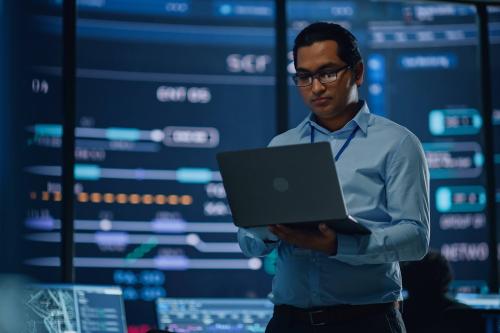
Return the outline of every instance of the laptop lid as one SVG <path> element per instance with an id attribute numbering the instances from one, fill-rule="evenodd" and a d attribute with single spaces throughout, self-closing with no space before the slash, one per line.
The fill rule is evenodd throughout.
<path id="1" fill-rule="evenodd" d="M 345 226 L 348 233 L 355 232 L 370 233 L 367 229 L 349 220 L 335 166 L 330 144 L 326 142 L 293 145 L 219 153 L 217 157 L 225 189 L 235 224 L 240 227 L 253 227 L 274 224 L 301 224 L 325 222 L 336 222 Z"/>
<path id="2" fill-rule="evenodd" d="M 273 310 L 273 304 L 267 299 L 225 298 L 159 298 L 156 302 L 158 325 L 159 329 L 166 329 L 170 332 L 238 332 L 244 333 L 259 332 L 264 332 L 267 325 L 272 316 Z"/>
<path id="3" fill-rule="evenodd" d="M 29 332 L 40 333 L 62 332 L 67 333 L 83 333 L 106 332 L 126 333 L 127 329 L 121 288 L 114 286 L 98 286 L 61 284 L 33 284 L 27 286 L 24 301 L 28 316 L 27 324 Z"/>

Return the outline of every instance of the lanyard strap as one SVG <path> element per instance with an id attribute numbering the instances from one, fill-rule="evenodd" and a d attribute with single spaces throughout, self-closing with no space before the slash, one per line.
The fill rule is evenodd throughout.
<path id="1" fill-rule="evenodd" d="M 337 162 L 341 155 L 350 143 L 359 128 L 359 127 L 357 124 L 356 126 L 351 133 L 338 152 L 335 157 L 335 162 L 336 160 Z M 314 143 L 315 134 L 315 130 L 314 126 L 310 125 L 311 131 L 310 137 L 311 143 Z"/>

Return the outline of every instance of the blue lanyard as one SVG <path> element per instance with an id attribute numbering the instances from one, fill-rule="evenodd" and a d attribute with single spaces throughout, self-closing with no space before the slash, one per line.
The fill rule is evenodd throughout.
<path id="1" fill-rule="evenodd" d="M 335 157 L 335 162 L 336 160 L 337 162 L 341 155 L 350 143 L 359 128 L 359 127 L 357 124 L 356 126 L 351 133 L 341 148 L 338 152 Z M 310 124 L 311 132 L 310 137 L 311 143 L 314 143 L 314 139 L 315 135 L 314 131 L 315 129 L 313 128 L 315 127 Z"/>

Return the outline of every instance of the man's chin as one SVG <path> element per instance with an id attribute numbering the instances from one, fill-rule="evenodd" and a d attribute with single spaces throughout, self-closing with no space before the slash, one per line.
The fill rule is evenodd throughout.
<path id="1" fill-rule="evenodd" d="M 335 111 L 330 108 L 312 108 L 311 110 L 314 115 L 319 118 L 329 118 L 335 115 Z"/>

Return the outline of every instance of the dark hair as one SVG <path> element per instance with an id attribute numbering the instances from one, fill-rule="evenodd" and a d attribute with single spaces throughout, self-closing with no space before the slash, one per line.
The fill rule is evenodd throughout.
<path id="1" fill-rule="evenodd" d="M 338 45 L 338 56 L 348 65 L 353 66 L 362 60 L 360 52 L 357 44 L 357 40 L 353 34 L 346 29 L 339 25 L 334 23 L 317 22 L 312 24 L 311 24 L 302 30 L 295 38 L 293 50 L 294 66 L 297 67 L 297 53 L 299 48 L 309 46 L 317 42 L 329 40 L 335 41 Z"/>
<path id="2" fill-rule="evenodd" d="M 443 255 L 436 251 L 430 251 L 422 260 L 414 262 L 407 262 L 401 265 L 402 273 L 403 287 L 408 290 L 410 297 L 416 295 L 428 295 L 432 294 L 443 295 L 448 291 L 449 285 L 453 279 L 453 274 L 450 266 L 447 260 Z"/>

